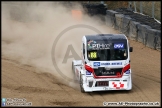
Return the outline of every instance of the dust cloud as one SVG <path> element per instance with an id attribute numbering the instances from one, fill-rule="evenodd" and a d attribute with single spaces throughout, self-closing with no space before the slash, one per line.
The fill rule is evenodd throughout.
<path id="1" fill-rule="evenodd" d="M 83 11 L 82 7 L 79 3 L 75 3 L 71 6 L 66 6 L 62 3 L 56 2 L 2 2 L 2 21 L 1 19 L 2 25 L 2 55 L 12 60 L 15 60 L 24 65 L 29 65 L 36 68 L 41 72 L 49 72 L 56 76 L 57 78 L 61 79 L 63 83 L 67 84 L 67 85 L 75 88 L 78 86 L 74 82 L 70 82 L 56 70 L 53 64 L 51 55 L 55 56 L 58 68 L 60 69 L 61 73 L 67 77 L 72 79 L 73 77 L 71 70 L 71 63 L 75 58 L 66 57 L 67 49 L 71 45 L 75 52 L 80 56 L 81 44 L 81 40 L 83 35 L 92 34 L 96 34 L 98 33 L 90 28 L 86 28 L 78 26 L 78 27 L 71 29 L 62 35 L 57 42 L 56 46 L 53 46 L 55 40 L 60 33 L 65 29 L 73 25 L 85 24 L 89 26 L 94 27 L 102 33 L 114 33 L 108 29 L 104 28 L 105 23 L 101 21 L 99 17 L 90 17 L 86 14 L 82 15 L 81 19 L 74 18 L 70 10 L 79 10 Z M 55 53 L 52 53 L 52 47 L 55 47 Z M 68 54 L 71 55 L 71 53 Z"/>

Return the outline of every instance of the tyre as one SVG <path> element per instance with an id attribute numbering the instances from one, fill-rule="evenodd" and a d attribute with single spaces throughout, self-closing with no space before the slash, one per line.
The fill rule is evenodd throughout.
<path id="1" fill-rule="evenodd" d="M 83 86 L 83 81 L 81 73 L 80 76 L 80 89 L 82 93 L 85 93 Z"/>
<path id="2" fill-rule="evenodd" d="M 72 71 L 74 74 L 74 69 L 73 62 L 72 63 Z"/>

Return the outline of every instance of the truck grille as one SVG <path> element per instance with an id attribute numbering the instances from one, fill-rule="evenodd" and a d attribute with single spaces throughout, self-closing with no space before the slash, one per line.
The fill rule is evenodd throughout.
<path id="1" fill-rule="evenodd" d="M 119 71 L 121 75 L 122 69 L 123 68 L 117 68 L 113 69 L 115 68 L 107 70 L 103 67 L 99 67 L 98 69 L 94 69 L 94 72 L 96 76 L 116 76 Z"/>

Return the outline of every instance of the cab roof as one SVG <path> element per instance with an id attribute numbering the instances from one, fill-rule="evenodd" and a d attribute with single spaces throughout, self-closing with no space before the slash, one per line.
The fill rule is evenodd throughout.
<path id="1" fill-rule="evenodd" d="M 86 39 L 89 40 L 94 40 L 98 41 L 107 40 L 127 40 L 126 36 L 123 34 L 98 34 L 94 35 L 85 35 Z"/>

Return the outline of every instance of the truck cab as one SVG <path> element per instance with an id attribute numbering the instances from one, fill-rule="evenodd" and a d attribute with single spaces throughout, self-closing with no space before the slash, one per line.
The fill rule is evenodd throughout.
<path id="1" fill-rule="evenodd" d="M 82 60 L 73 60 L 72 65 L 73 66 L 73 70 L 76 80 L 80 82 L 80 87 L 82 92 L 86 92 L 112 90 L 131 90 L 132 88 L 132 81 L 130 63 L 130 52 L 132 52 L 134 47 L 130 47 L 129 44 L 127 37 L 123 34 L 98 34 L 96 35 L 87 35 L 83 36 L 82 40 L 82 44 L 81 55 Z"/>

